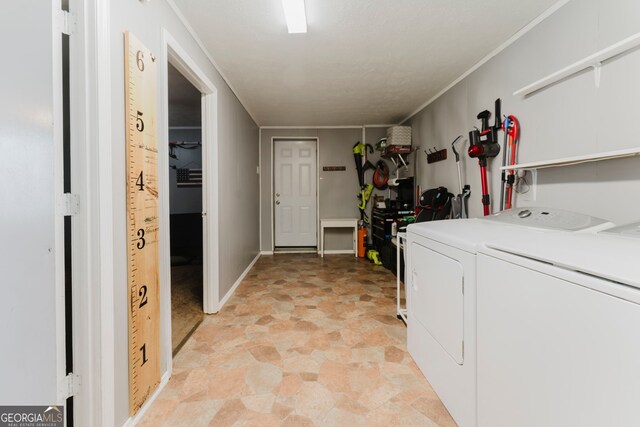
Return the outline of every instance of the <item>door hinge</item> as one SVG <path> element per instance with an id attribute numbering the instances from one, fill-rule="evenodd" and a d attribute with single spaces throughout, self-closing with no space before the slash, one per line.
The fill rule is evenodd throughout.
<path id="1" fill-rule="evenodd" d="M 79 214 L 79 196 L 76 194 L 68 193 L 64 193 L 59 196 L 59 201 L 58 199 L 60 213 L 65 216 L 71 216 Z"/>
<path id="2" fill-rule="evenodd" d="M 78 374 L 68 373 L 62 380 L 60 387 L 60 394 L 62 399 L 66 399 L 73 396 L 77 395 L 80 388 L 80 377 Z"/>
<path id="3" fill-rule="evenodd" d="M 70 35 L 74 34 L 76 30 L 77 26 L 77 21 L 75 15 L 62 9 L 59 13 L 59 25 L 60 30 L 63 34 Z"/>

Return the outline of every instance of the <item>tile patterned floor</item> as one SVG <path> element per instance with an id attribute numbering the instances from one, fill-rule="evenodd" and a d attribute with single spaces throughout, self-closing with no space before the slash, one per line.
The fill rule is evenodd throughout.
<path id="1" fill-rule="evenodd" d="M 142 426 L 385 426 L 455 426 L 454 422 L 430 386 L 406 352 L 406 328 L 395 316 L 395 278 L 388 271 L 347 255 L 327 256 L 323 259 L 313 255 L 294 254 L 262 257 L 220 313 L 206 318 L 175 358 L 173 376 L 142 422 Z"/>

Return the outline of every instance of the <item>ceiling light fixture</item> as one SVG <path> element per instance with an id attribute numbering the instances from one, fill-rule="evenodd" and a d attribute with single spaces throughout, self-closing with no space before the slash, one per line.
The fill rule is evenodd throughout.
<path id="1" fill-rule="evenodd" d="M 306 33 L 307 31 L 306 15 L 305 10 L 304 0 L 282 0 L 283 7 L 288 29 L 288 33 Z"/>

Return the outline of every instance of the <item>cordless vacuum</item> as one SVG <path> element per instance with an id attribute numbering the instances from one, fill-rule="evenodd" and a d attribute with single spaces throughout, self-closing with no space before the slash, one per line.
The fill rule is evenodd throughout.
<path id="1" fill-rule="evenodd" d="M 485 216 L 490 215 L 491 211 L 491 202 L 488 188 L 487 169 L 487 159 L 495 157 L 500 153 L 500 146 L 498 142 L 498 132 L 502 129 L 501 112 L 501 99 L 495 100 L 495 122 L 493 126 L 489 126 L 489 120 L 491 116 L 491 112 L 487 110 L 481 112 L 477 115 L 477 119 L 481 120 L 482 125 L 481 129 L 475 129 L 469 132 L 469 136 L 470 146 L 468 150 L 468 155 L 472 158 L 477 158 L 479 163 L 481 175 L 482 198 L 483 210 Z"/>

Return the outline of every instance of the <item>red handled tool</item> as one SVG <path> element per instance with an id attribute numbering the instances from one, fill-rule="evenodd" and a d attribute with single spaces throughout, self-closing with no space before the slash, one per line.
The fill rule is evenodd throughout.
<path id="1" fill-rule="evenodd" d="M 501 179 L 501 183 L 500 206 L 499 204 L 500 210 L 504 210 L 505 202 L 506 173 L 506 170 L 503 168 L 507 166 L 508 138 L 508 134 L 507 130 L 509 125 L 509 118 L 505 116 L 503 122 L 504 137 L 502 153 L 502 160 Z"/>
<path id="2" fill-rule="evenodd" d="M 498 132 L 502 129 L 501 114 L 501 99 L 495 100 L 495 122 L 494 126 L 489 126 L 489 120 L 491 116 L 491 112 L 487 110 L 483 111 L 477 115 L 477 118 L 482 121 L 482 130 L 476 129 L 469 132 L 469 136 L 470 146 L 467 152 L 471 158 L 477 158 L 479 163 L 481 175 L 482 200 L 484 215 L 486 216 L 491 213 L 487 174 L 487 159 L 495 157 L 500 153 L 500 146 L 498 142 Z"/>
<path id="3" fill-rule="evenodd" d="M 517 150 L 520 134 L 520 127 L 518 119 L 515 116 L 511 115 L 507 117 L 508 125 L 505 130 L 508 136 L 508 150 L 509 166 L 515 165 L 517 160 Z M 505 209 L 511 209 L 513 200 L 513 188 L 515 181 L 515 173 L 513 169 L 510 169 L 506 181 L 506 192 Z"/>

